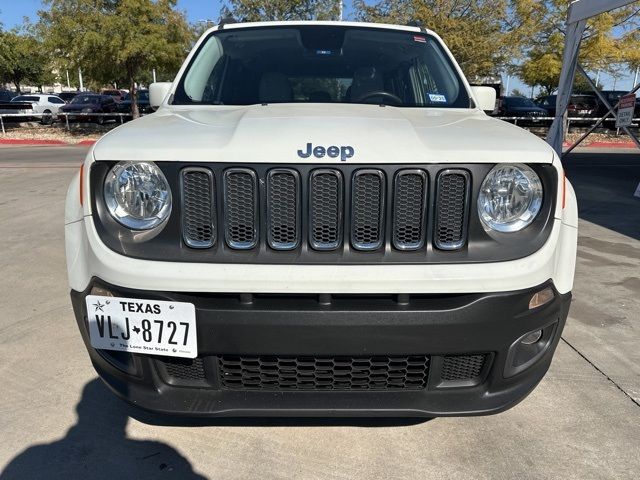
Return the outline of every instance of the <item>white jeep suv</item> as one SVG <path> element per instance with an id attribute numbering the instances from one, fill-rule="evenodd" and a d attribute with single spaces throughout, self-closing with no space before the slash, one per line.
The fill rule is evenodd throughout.
<path id="1" fill-rule="evenodd" d="M 93 147 L 70 187 L 66 208 L 66 246 L 71 295 L 78 324 L 96 371 L 116 393 L 146 410 L 191 415 L 330 415 L 429 416 L 497 413 L 514 405 L 531 391 L 547 371 L 567 317 L 574 274 L 577 237 L 577 202 L 557 155 L 546 143 L 524 130 L 486 115 L 496 101 L 493 90 L 471 86 L 439 36 L 420 27 L 339 22 L 224 23 L 202 35 L 172 84 L 151 85 L 151 102 L 158 112 L 110 131 Z"/>

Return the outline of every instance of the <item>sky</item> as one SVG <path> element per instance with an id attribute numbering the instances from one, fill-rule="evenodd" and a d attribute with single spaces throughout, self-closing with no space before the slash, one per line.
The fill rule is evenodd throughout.
<path id="1" fill-rule="evenodd" d="M 0 22 L 6 30 L 23 24 L 23 17 L 30 17 L 32 21 L 37 19 L 37 11 L 43 8 L 41 0 L 0 0 Z M 220 17 L 221 5 L 225 2 L 218 0 L 177 0 L 178 8 L 186 12 L 189 22 L 194 23 L 201 20 L 217 21 Z M 503 85 L 509 85 L 509 90 L 517 89 L 526 94 L 531 95 L 531 88 L 525 85 L 517 78 L 508 78 L 503 74 Z M 615 85 L 617 89 L 632 89 L 633 75 L 628 74 L 616 80 Z M 614 84 L 614 79 L 608 75 L 602 75 L 600 81 L 606 89 L 614 89 Z M 349 18 L 352 12 L 351 2 L 347 0 L 345 4 L 345 17 Z"/>

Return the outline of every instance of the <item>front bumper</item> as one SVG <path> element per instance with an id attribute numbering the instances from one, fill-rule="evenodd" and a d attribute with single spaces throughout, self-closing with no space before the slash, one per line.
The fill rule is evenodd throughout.
<path id="1" fill-rule="evenodd" d="M 501 293 L 425 295 L 268 295 L 198 294 L 133 290 L 109 285 L 94 278 L 85 292 L 71 291 L 76 318 L 93 364 L 100 376 L 121 397 L 142 408 L 156 412 L 201 416 L 413 416 L 419 417 L 487 414 L 500 412 L 516 404 L 531 392 L 547 371 L 567 317 L 571 294 L 560 295 L 550 282 L 531 289 Z M 116 296 L 192 302 L 196 308 L 199 360 L 198 368 L 194 369 L 167 358 L 125 354 L 95 350 L 89 345 L 84 299 L 95 286 L 109 290 Z M 230 387 L 222 380 L 222 364 L 228 356 L 269 359 L 278 358 L 330 359 L 423 356 L 427 361 L 425 385 L 417 389 L 338 389 L 284 390 L 276 388 Z M 515 357 L 522 359 L 522 352 L 514 356 L 514 347 L 524 334 L 541 329 L 543 334 L 536 357 L 523 368 L 511 368 Z M 554 290 L 555 298 L 544 306 L 529 310 L 531 296 L 547 286 Z M 482 365 L 475 370 L 455 370 L 456 360 L 469 357 L 482 358 Z"/>

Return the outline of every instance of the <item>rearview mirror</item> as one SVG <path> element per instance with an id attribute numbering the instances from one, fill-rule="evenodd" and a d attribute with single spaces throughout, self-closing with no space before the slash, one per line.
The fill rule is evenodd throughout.
<path id="1" fill-rule="evenodd" d="M 477 107 L 478 107 L 486 112 L 493 112 L 496 107 L 496 100 L 497 96 L 495 88 L 484 86 L 472 86 L 471 89 L 476 101 Z"/>
<path id="2" fill-rule="evenodd" d="M 168 94 L 171 88 L 172 84 L 171 82 L 158 82 L 152 83 L 149 87 L 149 97 L 150 107 L 155 110 L 162 104 L 165 98 Z"/>

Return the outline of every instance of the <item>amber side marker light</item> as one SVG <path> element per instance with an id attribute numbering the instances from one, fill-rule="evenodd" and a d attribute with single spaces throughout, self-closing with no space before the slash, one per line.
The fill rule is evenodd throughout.
<path id="1" fill-rule="evenodd" d="M 90 292 L 91 295 L 102 296 L 110 297 L 114 297 L 114 294 L 110 291 L 104 288 L 97 286 L 93 286 Z"/>
<path id="2" fill-rule="evenodd" d="M 554 293 L 552 287 L 547 287 L 542 290 L 534 294 L 531 299 L 529 303 L 529 309 L 534 309 L 544 305 L 550 302 L 554 299 Z"/>

